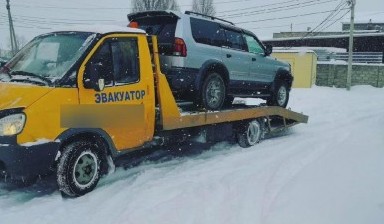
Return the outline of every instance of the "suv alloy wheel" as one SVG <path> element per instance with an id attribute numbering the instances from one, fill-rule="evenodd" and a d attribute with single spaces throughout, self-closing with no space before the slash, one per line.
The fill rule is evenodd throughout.
<path id="1" fill-rule="evenodd" d="M 225 83 L 222 77 L 217 73 L 212 72 L 208 75 L 204 81 L 201 91 L 201 97 L 202 107 L 208 110 L 220 110 L 223 105 L 226 95 L 226 88 Z"/>

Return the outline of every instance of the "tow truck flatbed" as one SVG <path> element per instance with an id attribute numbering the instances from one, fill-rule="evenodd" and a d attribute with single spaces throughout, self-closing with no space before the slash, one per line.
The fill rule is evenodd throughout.
<path id="1" fill-rule="evenodd" d="M 272 130 L 271 123 L 272 118 L 280 118 L 278 119 L 274 119 L 275 124 L 279 120 L 281 120 L 281 127 L 287 128 L 296 124 L 308 122 L 308 116 L 292 111 L 288 109 L 276 106 L 260 106 L 237 109 L 230 109 L 218 111 L 192 112 L 188 112 L 180 113 L 180 110 L 175 100 L 166 78 L 164 74 L 161 73 L 159 65 L 160 65 L 158 49 L 157 48 L 157 39 L 153 36 L 152 41 L 153 55 L 155 63 L 154 64 L 154 74 L 160 111 L 160 120 L 156 123 L 161 126 L 163 130 L 170 130 L 195 127 L 230 122 L 260 118 L 267 118 L 268 130 Z"/>

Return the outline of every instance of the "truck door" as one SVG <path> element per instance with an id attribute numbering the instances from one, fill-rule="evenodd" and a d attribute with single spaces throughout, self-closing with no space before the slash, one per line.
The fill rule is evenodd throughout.
<path id="1" fill-rule="evenodd" d="M 124 34 L 108 35 L 101 39 L 84 61 L 80 69 L 78 77 L 79 97 L 80 105 L 85 105 L 90 106 L 96 110 L 102 110 L 102 118 L 95 122 L 100 124 L 101 128 L 109 134 L 113 141 L 117 150 L 123 150 L 140 146 L 146 141 L 150 140 L 152 134 L 147 125 L 146 119 L 150 108 L 148 107 L 153 99 L 149 99 L 148 93 L 149 89 L 148 83 L 151 79 L 141 77 L 140 64 L 140 56 L 139 41 L 143 41 L 134 35 Z M 104 81 L 105 88 L 99 91 L 86 85 L 96 73 L 98 80 Z"/>

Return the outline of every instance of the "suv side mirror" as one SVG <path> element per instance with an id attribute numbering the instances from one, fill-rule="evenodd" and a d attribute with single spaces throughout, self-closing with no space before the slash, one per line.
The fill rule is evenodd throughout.
<path id="1" fill-rule="evenodd" d="M 266 56 L 270 56 L 272 54 L 273 50 L 273 46 L 269 44 L 268 44 L 264 47 L 266 47 L 266 50 L 265 54 Z"/>
<path id="2" fill-rule="evenodd" d="M 105 84 L 104 80 L 100 75 L 100 71 L 102 71 L 103 67 L 101 63 L 90 63 L 86 68 L 84 74 L 84 78 L 83 82 L 84 88 L 89 89 L 93 89 L 96 91 L 100 91 L 104 90 Z"/>

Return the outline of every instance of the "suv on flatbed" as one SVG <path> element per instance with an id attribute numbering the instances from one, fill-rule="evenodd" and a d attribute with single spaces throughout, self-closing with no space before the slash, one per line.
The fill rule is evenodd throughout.
<path id="1" fill-rule="evenodd" d="M 269 56 L 272 52 L 272 46 L 264 46 L 252 32 L 239 28 L 232 23 L 218 18 L 187 11 L 183 13 L 172 11 L 148 11 L 128 14 L 129 26 L 143 29 L 150 35 L 158 35 L 161 66 L 161 71 L 165 73 L 172 90 L 177 99 L 192 100 L 200 106 L 209 110 L 217 110 L 226 104 L 231 104 L 235 97 L 255 97 L 267 100 L 267 104 L 286 107 L 289 99 L 289 94 L 292 84 L 293 78 L 289 64 Z"/>

